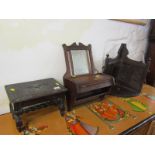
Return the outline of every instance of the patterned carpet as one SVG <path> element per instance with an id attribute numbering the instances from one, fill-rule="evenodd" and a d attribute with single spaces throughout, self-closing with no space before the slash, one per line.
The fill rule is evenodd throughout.
<path id="1" fill-rule="evenodd" d="M 103 99 L 105 100 L 97 101 L 92 103 L 88 103 L 88 104 L 84 106 L 88 109 L 96 116 L 101 120 L 102 120 L 105 125 L 107 125 L 110 130 L 115 130 L 114 124 L 118 124 L 118 123 L 128 119 L 131 118 L 134 120 L 137 119 L 137 116 L 132 114 L 132 112 L 133 111 L 137 112 L 145 112 L 148 110 L 148 106 L 147 102 L 150 103 L 155 103 L 155 97 L 151 95 L 146 94 L 142 94 L 142 95 L 136 97 L 126 98 L 117 98 L 123 102 L 123 104 L 127 104 L 128 105 L 132 108 L 132 111 L 124 109 L 121 105 L 118 105 L 118 100 L 116 102 L 115 97 L 107 96 Z M 98 134 L 99 129 L 100 130 L 99 126 L 94 126 L 92 123 L 91 125 L 86 122 L 84 122 L 81 116 L 76 114 L 78 113 L 74 110 L 65 114 L 64 119 L 66 123 L 66 127 L 69 133 L 69 134 L 76 135 L 93 135 Z M 48 125 L 46 124 L 45 124 L 41 126 L 35 127 L 32 125 L 28 125 L 27 123 L 27 127 L 26 130 L 22 133 L 25 135 L 37 135 L 42 134 L 42 132 L 48 129 Z"/>

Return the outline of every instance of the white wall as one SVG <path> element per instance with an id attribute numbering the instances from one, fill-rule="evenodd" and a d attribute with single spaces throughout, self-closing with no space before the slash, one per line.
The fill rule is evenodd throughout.
<path id="1" fill-rule="evenodd" d="M 135 25 L 116 21 L 108 20 L 0 20 L 0 114 L 10 111 L 8 106 L 9 102 L 4 89 L 4 85 L 15 83 L 35 80 L 52 77 L 58 79 L 62 84 L 62 78 L 64 74 L 66 69 L 63 50 L 62 45 L 63 43 L 70 44 L 74 42 L 81 42 L 85 44 L 92 43 L 92 48 L 94 60 L 97 69 L 101 72 L 102 65 L 107 53 L 109 53 L 111 57 L 116 57 L 118 49 L 121 43 L 127 43 L 127 46 L 130 53 L 129 57 L 135 60 L 143 60 L 147 42 L 147 34 L 149 26 L 149 20 L 145 20 L 148 24 L 145 26 Z"/>

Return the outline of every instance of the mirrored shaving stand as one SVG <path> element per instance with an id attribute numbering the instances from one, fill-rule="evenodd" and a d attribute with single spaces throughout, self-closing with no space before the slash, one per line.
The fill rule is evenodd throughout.
<path id="1" fill-rule="evenodd" d="M 113 77 L 109 75 L 105 74 L 98 73 L 95 68 L 94 66 L 91 49 L 91 45 L 85 46 L 84 44 L 80 43 L 79 44 L 73 43 L 72 45 L 68 46 L 65 44 L 63 44 L 64 54 L 65 54 L 66 66 L 66 72 L 63 78 L 64 84 L 64 85 L 68 90 L 67 97 L 66 95 L 67 103 L 67 108 L 69 112 L 75 105 L 76 105 L 90 101 L 104 96 L 105 94 L 113 84 Z"/>

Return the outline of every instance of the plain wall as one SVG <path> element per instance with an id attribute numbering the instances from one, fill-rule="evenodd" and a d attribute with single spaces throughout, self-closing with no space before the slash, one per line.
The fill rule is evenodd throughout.
<path id="1" fill-rule="evenodd" d="M 147 24 L 144 26 L 131 24 L 110 20 L 51 20 L 53 19 L 45 20 L 15 20 L 0 20 L 0 114 L 4 113 L 9 112 L 9 102 L 7 96 L 5 92 L 4 86 L 9 84 L 29 81 L 53 77 L 62 83 L 62 79 L 66 69 L 64 54 L 62 47 L 62 43 L 71 44 L 74 42 L 81 42 L 85 44 L 91 44 L 95 66 L 100 72 L 104 61 L 106 54 L 110 54 L 110 57 L 114 57 L 116 56 L 121 43 L 127 43 L 127 47 L 129 51 L 129 57 L 135 60 L 143 60 L 147 44 L 147 37 L 149 25 L 149 20 L 144 20 Z"/>

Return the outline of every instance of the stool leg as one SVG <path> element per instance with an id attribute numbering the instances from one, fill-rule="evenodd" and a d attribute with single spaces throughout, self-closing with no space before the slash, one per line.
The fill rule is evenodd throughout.
<path id="1" fill-rule="evenodd" d="M 14 113 L 13 108 L 10 102 L 9 106 L 10 108 L 10 112 L 12 113 L 12 117 L 14 120 Z"/>
<path id="2" fill-rule="evenodd" d="M 20 116 L 21 115 L 14 114 L 14 118 L 16 123 L 16 126 L 19 132 L 21 132 L 24 128 L 22 120 Z"/>

